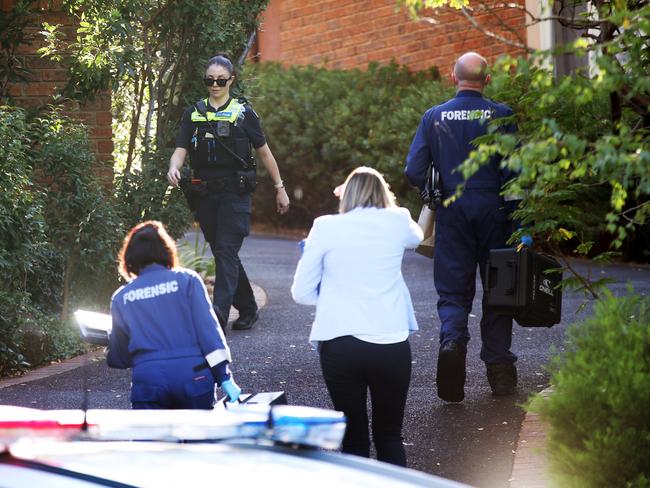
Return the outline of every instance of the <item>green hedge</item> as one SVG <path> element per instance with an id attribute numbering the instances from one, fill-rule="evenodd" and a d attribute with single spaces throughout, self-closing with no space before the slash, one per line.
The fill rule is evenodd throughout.
<path id="1" fill-rule="evenodd" d="M 88 143 L 85 127 L 63 116 L 54 108 L 32 118 L 20 109 L 3 106 L 0 110 L 0 168 L 2 175 L 0 191 L 0 271 L 3 276 L 0 291 L 0 376 L 16 372 L 30 365 L 35 365 L 72 354 L 82 349 L 77 332 L 68 319 L 70 311 L 82 306 L 106 305 L 117 283 L 114 261 L 115 249 L 123 235 L 123 227 L 110 201 L 111 195 L 95 176 L 96 164 Z"/>
<path id="2" fill-rule="evenodd" d="M 35 313 L 36 309 L 32 304 L 28 284 L 38 272 L 51 248 L 46 242 L 45 229 L 42 218 L 43 206 L 41 195 L 29 177 L 34 173 L 29 157 L 30 141 L 27 136 L 28 126 L 24 112 L 3 107 L 0 111 L 0 138 L 3 142 L 0 146 L 0 200 L 0 272 L 4 278 L 0 281 L 0 362 L 0 375 L 14 371 L 26 365 L 25 358 L 22 352 L 22 339 L 21 328 L 25 323 L 26 318 Z"/>
<path id="3" fill-rule="evenodd" d="M 403 175 L 405 157 L 421 117 L 427 108 L 452 96 L 453 88 L 440 82 L 437 69 L 414 73 L 394 63 L 387 66 L 371 64 L 366 71 L 357 70 L 341 71 L 309 67 L 284 68 L 277 64 L 269 63 L 248 68 L 245 74 L 250 101 L 261 118 L 266 137 L 279 165 L 292 202 L 292 210 L 281 219 L 275 211 L 273 186 L 263 176 L 255 194 L 254 220 L 266 223 L 308 228 L 316 216 L 336 211 L 337 203 L 332 194 L 333 188 L 342 182 L 352 168 L 361 165 L 370 165 L 383 173 L 402 204 L 414 210 L 419 207 L 417 196 L 411 189 Z M 297 198 L 296 190 L 302 191 L 302 198 Z"/>
<path id="4" fill-rule="evenodd" d="M 617 297 L 610 296 L 596 303 L 593 316 L 570 328 L 568 334 L 567 350 L 553 362 L 552 393 L 547 398 L 535 397 L 529 405 L 530 410 L 538 412 L 549 425 L 547 447 L 553 475 L 558 486 L 585 487 L 649 487 L 650 481 L 650 297 L 635 296 L 629 289 L 629 296 Z"/>
<path id="5" fill-rule="evenodd" d="M 115 178 L 114 187 L 113 204 L 120 217 L 124 230 L 129 229 L 138 223 L 147 220 L 158 220 L 164 223 L 169 234 L 176 239 L 182 237 L 192 222 L 192 218 L 180 189 L 173 189 L 169 186 L 166 176 L 172 150 L 162 150 L 143 154 L 140 169 L 127 173 L 118 173 Z"/>

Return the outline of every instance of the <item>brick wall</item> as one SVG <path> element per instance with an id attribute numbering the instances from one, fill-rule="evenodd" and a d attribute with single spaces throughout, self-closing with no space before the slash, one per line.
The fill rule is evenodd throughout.
<path id="1" fill-rule="evenodd" d="M 12 99 L 12 104 L 29 109 L 40 109 L 53 102 L 53 95 L 57 94 L 66 83 L 66 70 L 61 66 L 42 58 L 36 51 L 43 46 L 43 40 L 39 33 L 42 29 L 42 22 L 62 25 L 67 36 L 74 35 L 75 27 L 69 17 L 60 10 L 60 1 L 41 2 L 39 6 L 41 10 L 34 25 L 25 30 L 28 42 L 19 46 L 16 55 L 20 57 L 22 64 L 32 72 L 27 82 L 9 84 L 9 94 Z M 69 102 L 65 103 L 66 114 L 79 120 L 88 127 L 91 148 L 97 156 L 98 164 L 97 173 L 110 181 L 113 175 L 112 162 L 113 156 L 111 102 L 110 94 L 102 94 L 84 104 Z M 9 11 L 15 0 L 0 0 L 0 13 Z"/>
<path id="2" fill-rule="evenodd" d="M 441 9 L 434 13 L 439 24 L 413 21 L 404 9 L 398 9 L 395 0 L 271 0 L 263 19 L 258 42 L 258 58 L 262 61 L 279 61 L 286 65 L 315 65 L 338 69 L 363 68 L 370 62 L 388 63 L 393 59 L 415 70 L 423 70 L 435 64 L 444 75 L 450 72 L 456 58 L 465 51 L 477 51 L 492 61 L 502 54 L 518 52 L 515 48 L 486 36 L 471 26 L 462 13 L 451 9 Z M 524 13 L 515 9 L 497 10 L 498 18 L 490 14 L 476 16 L 478 22 L 487 29 L 511 39 L 516 37 L 500 24 L 516 29 L 525 42 Z"/>

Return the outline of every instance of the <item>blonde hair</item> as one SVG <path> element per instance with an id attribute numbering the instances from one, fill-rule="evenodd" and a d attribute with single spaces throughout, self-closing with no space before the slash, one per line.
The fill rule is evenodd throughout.
<path id="1" fill-rule="evenodd" d="M 347 178 L 344 184 L 344 188 L 339 207 L 339 213 L 345 213 L 358 207 L 367 207 L 386 208 L 395 206 L 395 197 L 381 174 L 376 170 L 367 166 L 362 166 L 353 170 Z"/>

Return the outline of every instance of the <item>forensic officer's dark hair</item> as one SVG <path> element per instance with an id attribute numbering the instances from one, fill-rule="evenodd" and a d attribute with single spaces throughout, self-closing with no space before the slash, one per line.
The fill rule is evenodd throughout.
<path id="1" fill-rule="evenodd" d="M 236 75 L 236 70 L 233 64 L 228 55 L 222 53 L 218 53 L 218 54 L 209 59 L 205 67 L 206 72 L 210 66 L 215 65 L 221 66 L 228 70 L 231 76 Z"/>
<path id="2" fill-rule="evenodd" d="M 178 257 L 175 242 L 169 235 L 160 221 L 147 221 L 134 226 L 126 236 L 118 256 L 118 270 L 122 277 L 128 281 L 139 275 L 141 270 L 147 265 L 156 263 L 171 269 L 178 266 Z"/>

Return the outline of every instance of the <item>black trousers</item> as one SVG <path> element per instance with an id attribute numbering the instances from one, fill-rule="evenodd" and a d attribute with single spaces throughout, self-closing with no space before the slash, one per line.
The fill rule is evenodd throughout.
<path id="1" fill-rule="evenodd" d="M 219 192 L 200 199 L 197 203 L 196 216 L 202 230 L 204 237 L 209 244 L 215 260 L 216 269 L 213 299 L 214 307 L 224 329 L 229 315 L 231 304 L 239 311 L 241 316 L 255 313 L 257 307 L 251 285 L 238 255 L 244 239 L 249 234 L 250 226 L 251 202 L 251 195 L 228 192 Z"/>
<path id="2" fill-rule="evenodd" d="M 344 413 L 347 419 L 347 427 L 343 442 L 342 452 L 366 457 L 370 456 L 370 444 L 367 405 L 367 394 L 370 390 L 372 414 L 372 436 L 379 460 L 406 467 L 406 455 L 401 436 L 404 412 L 411 374 L 411 353 L 409 341 L 391 344 L 377 344 L 366 342 L 350 336 L 345 336 L 321 343 L 320 358 L 323 375 L 335 409 Z"/>

